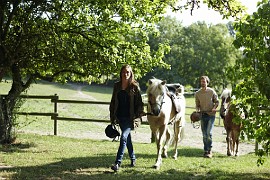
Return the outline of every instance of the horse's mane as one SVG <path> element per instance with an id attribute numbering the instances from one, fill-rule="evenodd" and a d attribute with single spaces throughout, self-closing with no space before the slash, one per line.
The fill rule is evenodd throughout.
<path id="1" fill-rule="evenodd" d="M 224 89 L 220 97 L 222 98 L 220 99 L 224 98 L 225 99 L 232 96 L 231 95 L 232 90 L 230 90 L 226 88 L 227 89 Z"/>
<path id="2" fill-rule="evenodd" d="M 151 94 L 156 97 L 162 93 L 166 93 L 168 91 L 165 85 L 162 84 L 163 81 L 159 79 L 150 79 L 149 82 L 151 81 L 151 84 L 150 82 L 146 92 L 147 94 Z"/>

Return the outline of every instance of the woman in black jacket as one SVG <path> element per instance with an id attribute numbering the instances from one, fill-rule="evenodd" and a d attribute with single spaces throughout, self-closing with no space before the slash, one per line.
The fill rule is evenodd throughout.
<path id="1" fill-rule="evenodd" d="M 139 84 L 137 82 L 134 78 L 134 75 L 131 66 L 127 65 L 123 65 L 121 69 L 120 74 L 120 81 L 116 82 L 114 86 L 113 92 L 110 104 L 110 119 L 112 124 L 119 124 L 121 131 L 122 131 L 120 139 L 120 143 L 116 157 L 115 164 L 110 168 L 115 171 L 115 172 L 119 170 L 123 157 L 126 146 L 127 147 L 129 155 L 131 162 L 131 167 L 134 167 L 136 158 L 134 153 L 133 146 L 130 133 L 137 125 L 135 120 L 143 115 L 144 115 L 142 98 L 140 92 Z"/>

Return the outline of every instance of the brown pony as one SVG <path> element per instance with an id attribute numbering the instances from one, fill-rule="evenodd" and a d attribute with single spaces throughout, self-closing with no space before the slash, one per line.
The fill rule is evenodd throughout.
<path id="1" fill-rule="evenodd" d="M 227 135 L 226 139 L 227 145 L 227 154 L 228 156 L 232 156 L 233 155 L 238 156 L 238 152 L 239 140 L 240 132 L 242 124 L 237 124 L 233 122 L 234 114 L 232 113 L 231 104 L 231 102 L 230 104 L 232 98 L 231 94 L 231 90 L 225 89 L 224 89 L 221 95 L 222 103 L 221 102 L 220 115 L 223 120 L 224 125 Z M 241 118 L 243 118 L 243 113 L 240 114 Z"/>

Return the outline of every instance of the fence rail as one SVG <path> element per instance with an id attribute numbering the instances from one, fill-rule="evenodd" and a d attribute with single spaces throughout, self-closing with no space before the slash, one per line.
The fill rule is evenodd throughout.
<path id="1" fill-rule="evenodd" d="M 58 104 L 61 103 L 65 103 L 84 104 L 91 104 L 108 105 L 111 103 L 109 102 L 95 101 L 91 101 L 71 100 L 60 100 L 58 95 L 56 94 L 54 95 L 49 96 L 37 95 L 20 95 L 20 98 L 33 99 L 50 99 L 53 104 L 54 102 L 54 112 L 17 112 L 16 114 L 20 115 L 24 115 L 43 116 L 50 116 L 53 121 L 54 119 L 54 135 L 57 135 L 57 122 L 58 120 L 65 121 L 74 121 L 93 122 L 101 122 L 105 123 L 109 122 L 109 119 L 96 119 L 80 118 L 76 118 L 72 117 L 72 118 L 67 117 L 63 117 L 59 116 L 58 111 Z M 264 110 L 269 110 L 269 107 L 260 107 L 259 113 Z M 258 142 L 256 142 L 255 145 L 255 149 L 257 152 L 258 148 Z M 148 124 L 148 122 L 147 121 L 143 121 L 142 124 Z M 146 96 L 144 94 L 143 96 L 142 96 L 145 101 Z M 187 108 L 194 109 L 194 107 L 185 107 Z M 219 121 L 218 125 L 219 124 L 220 126 L 220 117 L 218 117 Z M 5 95 L 1 95 L 0 93 L 0 96 L 7 96 Z M 191 114 L 187 114 L 185 115 L 189 115 Z M 147 104 L 144 105 L 147 106 Z"/>
<path id="2" fill-rule="evenodd" d="M 59 116 L 58 109 L 58 104 L 62 103 L 66 103 L 71 104 L 69 103 L 78 104 L 91 104 L 108 105 L 111 103 L 109 102 L 96 101 L 92 101 L 72 100 L 60 100 L 58 95 L 56 94 L 54 95 L 49 96 L 35 95 L 20 95 L 20 98 L 33 99 L 50 99 L 53 104 L 54 104 L 54 112 L 17 112 L 18 115 L 24 115 L 43 116 L 50 116 L 53 121 L 54 119 L 54 135 L 57 135 L 57 122 L 58 120 L 65 121 L 75 121 L 94 122 L 101 122 L 105 123 L 109 122 L 109 119 L 91 119 L 85 118 L 63 117 Z M 143 121 L 142 124 L 148 124 L 148 122 L 147 121 Z M 185 107 L 188 108 L 194 109 L 194 107 Z M 0 95 L 1 96 L 7 96 L 5 95 Z M 147 104 L 144 105 L 147 106 Z M 185 114 L 188 115 L 190 114 Z"/>

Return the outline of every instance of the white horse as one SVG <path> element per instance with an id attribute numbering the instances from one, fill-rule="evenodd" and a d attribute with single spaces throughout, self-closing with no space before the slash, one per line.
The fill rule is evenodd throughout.
<path id="1" fill-rule="evenodd" d="M 183 134 L 183 129 L 185 125 L 185 108 L 186 104 L 185 99 L 183 94 L 184 92 L 184 88 L 181 84 L 180 86 L 175 88 L 176 92 L 172 97 L 172 93 L 167 89 L 166 82 L 158 79 L 151 79 L 148 81 L 148 85 L 147 93 L 148 97 L 147 118 L 152 132 L 155 136 L 155 139 L 157 147 L 157 157 L 156 162 L 154 166 L 157 169 L 159 169 L 162 162 L 162 157 L 167 157 L 167 150 L 171 139 L 174 134 L 174 137 L 173 141 L 174 147 L 174 153 L 173 158 L 176 159 L 178 154 L 177 149 L 178 141 L 182 140 Z M 167 127 L 171 124 L 173 124 L 174 133 Z M 178 103 L 176 107 L 171 98 L 174 98 Z"/>

